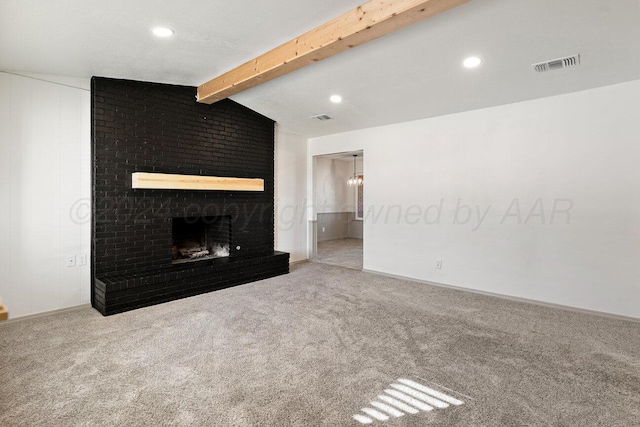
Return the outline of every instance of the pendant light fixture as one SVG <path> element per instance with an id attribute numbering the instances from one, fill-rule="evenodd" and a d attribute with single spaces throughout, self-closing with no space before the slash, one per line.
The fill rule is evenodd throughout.
<path id="1" fill-rule="evenodd" d="M 351 176 L 347 182 L 349 186 L 359 186 L 363 185 L 363 176 L 361 175 L 357 175 L 356 168 L 356 162 L 357 154 L 354 154 L 353 157 L 354 159 L 353 176 Z"/>

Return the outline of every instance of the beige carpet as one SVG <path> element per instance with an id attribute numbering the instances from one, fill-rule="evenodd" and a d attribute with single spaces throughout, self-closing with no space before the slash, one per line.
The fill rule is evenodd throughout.
<path id="1" fill-rule="evenodd" d="M 363 269 L 363 240 L 354 238 L 342 238 L 333 240 L 318 242 L 317 247 L 317 261 L 326 264 L 361 270 Z"/>
<path id="2" fill-rule="evenodd" d="M 389 417 L 386 422 L 373 418 L 372 426 L 632 426 L 640 423 L 640 323 L 575 313 L 392 279 L 343 268 L 307 263 L 294 268 L 292 274 L 105 318 L 88 307 L 53 315 L 0 324 L 0 426 L 362 426 L 353 416 L 364 416 L 384 390 L 397 390 L 399 378 L 415 380 L 463 401 L 462 405 Z"/>

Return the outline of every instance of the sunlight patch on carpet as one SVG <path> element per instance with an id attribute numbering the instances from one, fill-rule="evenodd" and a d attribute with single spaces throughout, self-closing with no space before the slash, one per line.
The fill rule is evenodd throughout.
<path id="1" fill-rule="evenodd" d="M 394 383 L 390 384 L 388 388 L 384 390 L 384 394 L 380 394 L 377 399 L 370 402 L 370 407 L 361 408 L 362 413 L 354 414 L 353 419 L 362 424 L 371 424 L 377 421 L 382 422 L 401 417 L 407 414 L 413 415 L 438 409 L 443 410 L 452 406 L 462 406 L 464 402 L 448 394 L 410 379 L 404 378 L 400 378 Z"/>

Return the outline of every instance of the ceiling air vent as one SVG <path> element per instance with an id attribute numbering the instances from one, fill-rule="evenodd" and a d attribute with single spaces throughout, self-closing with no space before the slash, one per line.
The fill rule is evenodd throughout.
<path id="1" fill-rule="evenodd" d="M 321 114 L 319 115 L 312 116 L 309 118 L 314 119 L 316 119 L 320 121 L 325 121 L 333 119 L 329 116 L 325 114 Z"/>
<path id="2" fill-rule="evenodd" d="M 545 72 L 580 65 L 580 56 L 579 54 L 544 62 L 533 64 L 533 68 L 538 72 Z"/>

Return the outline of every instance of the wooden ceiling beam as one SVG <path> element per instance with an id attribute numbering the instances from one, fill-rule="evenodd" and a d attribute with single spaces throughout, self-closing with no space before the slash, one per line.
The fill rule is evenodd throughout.
<path id="1" fill-rule="evenodd" d="M 348 12 L 230 71 L 203 84 L 198 87 L 198 102 L 211 104 L 296 70 L 385 35 L 463 4 L 471 0 L 372 0 Z"/>

